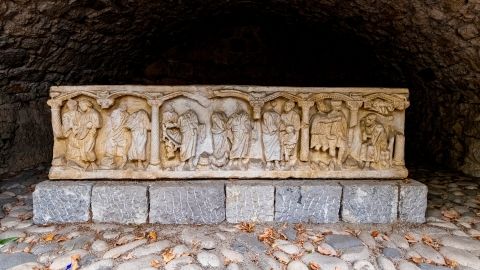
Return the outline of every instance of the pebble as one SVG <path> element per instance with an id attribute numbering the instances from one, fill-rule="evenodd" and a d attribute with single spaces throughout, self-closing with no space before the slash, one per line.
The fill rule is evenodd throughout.
<path id="1" fill-rule="evenodd" d="M 285 252 L 279 251 L 275 251 L 272 255 L 279 261 L 284 264 L 288 264 L 290 261 L 290 257 Z"/>
<path id="2" fill-rule="evenodd" d="M 0 222 L 1 227 L 10 228 L 17 226 L 20 222 L 21 220 L 17 218 L 11 217 L 4 217 Z"/>
<path id="3" fill-rule="evenodd" d="M 143 269 L 149 267 L 150 267 L 151 261 L 155 260 L 162 261 L 162 260 L 161 256 L 154 255 L 150 255 L 144 257 L 127 261 L 117 266 L 116 270 L 124 270 Z"/>
<path id="4" fill-rule="evenodd" d="M 174 257 L 179 257 L 189 252 L 189 250 L 187 246 L 183 245 L 179 245 L 175 246 L 172 250 L 172 253 L 176 256 Z"/>
<path id="5" fill-rule="evenodd" d="M 55 258 L 49 268 L 51 270 L 63 270 L 65 269 L 67 265 L 71 263 L 71 257 L 75 255 L 79 255 L 81 257 L 80 258 L 84 256 L 88 253 L 86 250 L 78 249 L 80 250 L 73 250 L 59 257 Z"/>
<path id="6" fill-rule="evenodd" d="M 422 263 L 418 265 L 421 270 L 451 270 L 451 268 L 442 266 L 432 265 L 430 264 Z"/>
<path id="7" fill-rule="evenodd" d="M 82 266 L 81 269 L 84 270 L 98 270 L 109 269 L 113 268 L 114 263 L 112 259 L 104 259 L 106 260 L 102 260 L 95 262 L 94 262 L 86 266 Z"/>
<path id="8" fill-rule="evenodd" d="M 107 250 L 109 246 L 105 241 L 101 240 L 97 240 L 93 242 L 91 246 L 91 249 L 96 252 L 102 252 Z"/>
<path id="9" fill-rule="evenodd" d="M 293 261 L 289 263 L 287 267 L 287 270 L 309 270 L 309 268 L 303 263 L 299 261 Z"/>
<path id="10" fill-rule="evenodd" d="M 415 251 L 422 257 L 431 261 L 437 264 L 445 265 L 445 261 L 442 255 L 437 251 L 431 247 L 426 245 L 422 243 L 417 243 L 411 248 Z"/>
<path id="11" fill-rule="evenodd" d="M 188 228 L 183 230 L 180 236 L 181 240 L 186 244 L 191 246 L 195 244 L 199 244 L 200 248 L 208 250 L 214 249 L 216 246 L 216 242 L 211 237 L 204 235 L 196 230 L 195 230 Z"/>
<path id="12" fill-rule="evenodd" d="M 121 233 L 117 232 L 108 231 L 103 234 L 103 238 L 107 240 L 109 240 L 117 238 L 120 234 Z"/>
<path id="13" fill-rule="evenodd" d="M 372 249 L 374 249 L 376 246 L 376 242 L 374 238 L 372 237 L 370 232 L 363 230 L 365 231 L 361 231 L 358 237 L 366 246 Z"/>
<path id="14" fill-rule="evenodd" d="M 364 260 L 362 260 L 355 262 L 353 265 L 353 269 L 356 270 L 375 270 L 374 266 L 368 261 Z"/>
<path id="15" fill-rule="evenodd" d="M 116 245 L 123 245 L 127 243 L 132 242 L 134 239 L 135 241 L 136 236 L 132 234 L 129 234 L 125 235 L 121 237 L 116 241 Z"/>
<path id="16" fill-rule="evenodd" d="M 301 251 L 301 250 L 298 246 L 291 244 L 288 244 L 284 245 L 278 245 L 277 248 L 286 253 L 291 255 L 300 253 Z"/>
<path id="17" fill-rule="evenodd" d="M 451 247 L 441 247 L 440 249 L 440 253 L 446 258 L 450 260 L 454 261 L 463 266 L 474 268 L 480 268 L 480 259 L 476 256 L 462 249 L 459 249 Z"/>
<path id="18" fill-rule="evenodd" d="M 45 253 L 54 251 L 60 248 L 60 245 L 56 243 L 49 243 L 47 244 L 42 244 L 36 245 L 32 248 L 30 252 L 33 254 L 38 255 L 44 254 Z"/>
<path id="19" fill-rule="evenodd" d="M 401 262 L 400 260 L 399 266 L 399 270 L 420 270 L 419 266 L 418 268 L 414 263 L 408 261 L 402 260 Z"/>
<path id="20" fill-rule="evenodd" d="M 165 265 L 165 270 L 176 270 L 182 266 L 185 265 L 192 264 L 194 261 L 192 257 L 186 256 L 181 256 L 183 257 L 176 258 L 172 260 Z"/>
<path id="21" fill-rule="evenodd" d="M 365 260 L 369 258 L 369 251 L 367 247 L 366 246 L 362 246 L 360 247 L 355 247 L 344 249 L 342 254 L 340 258 L 348 262 L 353 262 L 361 260 Z"/>
<path id="22" fill-rule="evenodd" d="M 348 270 L 348 266 L 346 262 L 338 258 L 334 257 L 327 256 L 321 255 L 317 253 L 310 253 L 310 254 L 303 255 L 301 259 L 305 264 L 309 265 L 312 262 L 316 263 L 321 266 L 321 270 Z"/>
<path id="23" fill-rule="evenodd" d="M 394 233 L 389 236 L 389 237 L 392 242 L 398 247 L 404 249 L 409 249 L 410 247 L 409 243 L 408 242 L 403 235 L 397 234 L 398 233 Z"/>
<path id="24" fill-rule="evenodd" d="M 258 260 L 258 264 L 261 269 L 276 270 L 282 270 L 282 268 L 278 262 L 273 258 L 265 255 L 261 255 Z"/>
<path id="25" fill-rule="evenodd" d="M 329 254 L 324 254 L 322 255 L 337 256 L 337 252 L 336 251 L 333 247 L 326 243 L 322 243 L 318 245 L 318 249 L 316 250 L 320 250 L 321 249 L 328 253 Z"/>
<path id="26" fill-rule="evenodd" d="M 234 263 L 230 263 L 227 267 L 226 270 L 240 270 L 240 266 L 239 268 L 238 264 Z"/>
<path id="27" fill-rule="evenodd" d="M 211 253 L 204 251 L 200 251 L 197 255 L 197 259 L 200 264 L 205 267 L 219 267 L 220 265 L 220 261 L 217 255 L 213 253 Z"/>
<path id="28" fill-rule="evenodd" d="M 336 249 L 344 249 L 354 247 L 361 246 L 364 244 L 358 238 L 348 235 L 338 235 L 332 234 L 334 235 L 327 235 L 325 239 L 325 242 L 331 246 Z"/>
<path id="29" fill-rule="evenodd" d="M 34 262 L 30 262 L 22 264 L 13 267 L 11 268 L 6 269 L 8 270 L 31 270 L 40 269 L 44 269 L 44 266 L 38 263 Z M 84 269 L 86 268 L 81 268 Z"/>
<path id="30" fill-rule="evenodd" d="M 27 227 L 26 232 L 31 233 L 40 234 L 44 234 L 52 232 L 56 230 L 56 226 L 38 227 L 40 226 L 32 226 L 28 228 Z"/>
<path id="31" fill-rule="evenodd" d="M 134 257 L 140 257 L 153 254 L 156 253 L 160 253 L 167 248 L 171 246 L 171 241 L 167 240 L 164 240 L 156 242 L 134 249 L 131 253 Z"/>
<path id="32" fill-rule="evenodd" d="M 194 264 L 187 264 L 189 265 L 185 265 L 180 268 L 180 270 L 201 270 L 203 269 L 199 266 Z"/>
<path id="33" fill-rule="evenodd" d="M 304 242 L 303 247 L 306 250 L 304 251 L 311 252 L 315 250 L 315 246 L 310 242 Z"/>
<path id="34" fill-rule="evenodd" d="M 146 243 L 147 241 L 146 239 L 142 239 L 120 246 L 116 247 L 106 252 L 103 256 L 104 259 L 115 258 L 117 258 L 123 254 L 137 247 Z"/>
<path id="35" fill-rule="evenodd" d="M 452 236 L 448 235 L 450 236 L 445 236 L 440 238 L 440 242 L 442 245 L 470 251 L 476 251 L 480 250 L 480 241 L 476 240 L 473 239 L 469 237 L 456 236 Z"/>
<path id="36" fill-rule="evenodd" d="M 244 256 L 240 253 L 239 252 L 227 249 L 222 249 L 221 252 L 224 257 L 228 260 L 232 262 L 240 263 L 244 261 Z"/>
<path id="37" fill-rule="evenodd" d="M 10 230 L 0 233 L 0 239 L 11 238 L 13 237 L 22 238 L 26 237 L 26 233 L 22 231 L 18 230 Z"/>
<path id="38" fill-rule="evenodd" d="M 377 260 L 378 267 L 379 265 L 380 270 L 395 270 L 395 266 L 394 266 L 393 262 L 386 258 L 382 256 L 378 256 L 376 262 Z"/>
<path id="39" fill-rule="evenodd" d="M 28 253 L 20 252 L 18 253 L 7 254 L 5 253 L 0 253 L 0 269 L 6 269 L 23 264 L 31 262 L 36 262 L 37 260 L 36 256 Z"/>
<path id="40" fill-rule="evenodd" d="M 383 253 L 384 256 L 390 259 L 397 259 L 401 257 L 401 251 L 395 248 L 384 248 L 382 253 Z"/>

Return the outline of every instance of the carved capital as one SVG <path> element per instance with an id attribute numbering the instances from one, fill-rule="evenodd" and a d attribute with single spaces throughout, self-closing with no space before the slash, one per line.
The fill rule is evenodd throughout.
<path id="1" fill-rule="evenodd" d="M 314 105 L 315 104 L 314 101 L 306 100 L 301 100 L 303 101 L 298 101 L 298 105 L 303 108 L 308 109 Z"/>
<path id="2" fill-rule="evenodd" d="M 348 109 L 356 111 L 357 110 L 363 105 L 363 101 L 346 101 L 345 103 Z"/>
<path id="3" fill-rule="evenodd" d="M 253 108 L 253 118 L 256 120 L 261 118 L 261 112 L 263 105 L 264 107 L 265 102 L 261 100 L 255 100 L 250 102 Z"/>
<path id="4" fill-rule="evenodd" d="M 114 99 L 106 98 L 100 98 L 96 100 L 98 101 L 97 102 L 101 107 L 102 109 L 106 109 L 112 106 L 114 102 Z"/>
<path id="5" fill-rule="evenodd" d="M 147 103 L 152 107 L 157 107 L 157 108 L 162 105 L 163 101 L 155 99 L 151 99 L 153 100 L 147 100 Z"/>
<path id="6" fill-rule="evenodd" d="M 53 110 L 59 110 L 62 105 L 63 101 L 62 100 L 54 99 L 49 99 L 47 102 L 47 103 L 52 109 Z"/>

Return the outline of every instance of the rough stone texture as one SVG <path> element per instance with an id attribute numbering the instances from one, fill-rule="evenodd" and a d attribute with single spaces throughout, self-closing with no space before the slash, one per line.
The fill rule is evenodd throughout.
<path id="1" fill-rule="evenodd" d="M 226 188 L 226 220 L 231 223 L 248 222 L 268 222 L 274 220 L 274 188 L 273 183 L 270 183 L 258 181 L 253 182 L 243 181 L 238 181 L 234 183 L 227 183 Z"/>
<path id="2" fill-rule="evenodd" d="M 210 224 L 219 223 L 225 220 L 225 186 L 223 182 L 215 181 L 196 181 L 194 182 L 174 182 L 158 183 L 152 184 L 149 188 L 150 196 L 150 223 L 175 224 Z"/>
<path id="3" fill-rule="evenodd" d="M 124 184 L 116 182 L 118 183 L 99 183 L 94 185 L 92 192 L 92 218 L 94 222 L 112 222 L 125 224 L 130 223 L 138 224 L 147 222 L 148 209 L 147 186 L 140 183 L 132 183 Z"/>
<path id="4" fill-rule="evenodd" d="M 311 180 L 307 182 L 291 182 L 284 185 L 277 185 L 275 189 L 275 221 L 280 222 L 288 222 L 295 223 L 300 222 L 323 223 L 331 223 L 339 221 L 339 213 L 342 191 L 342 187 L 336 182 Z"/>
<path id="5" fill-rule="evenodd" d="M 93 183 L 84 181 L 79 182 L 67 181 L 45 181 L 36 185 L 35 190 L 33 193 L 33 210 L 34 216 L 33 221 L 37 224 L 60 223 L 85 222 L 90 220 L 90 207 L 91 195 Z"/>
<path id="6" fill-rule="evenodd" d="M 397 218 L 398 194 L 398 187 L 396 182 L 392 181 L 342 181 L 343 189 L 343 196 L 341 216 L 343 221 L 354 223 L 387 223 L 394 222 Z"/>
<path id="7" fill-rule="evenodd" d="M 399 220 L 402 221 L 414 223 L 421 223 L 425 222 L 425 214 L 427 207 L 427 197 L 428 189 L 426 185 L 414 180 L 409 179 L 407 183 L 401 181 L 399 191 L 400 192 L 399 201 L 398 212 Z"/>
<path id="8" fill-rule="evenodd" d="M 60 1 L 40 0 L 36 1 L 0 1 L 0 52 L 3 58 L 0 67 L 0 172 L 17 170 L 50 160 L 52 138 L 48 109 L 45 103 L 49 86 L 63 84 L 122 83 L 140 82 L 164 84 L 172 83 L 243 83 L 281 85 L 407 85 L 411 88 L 412 104 L 407 120 L 407 137 L 410 158 L 420 160 L 434 160 L 458 169 L 479 140 L 479 132 L 469 132 L 469 126 L 474 123 L 479 109 L 480 67 L 479 2 L 458 0 L 440 2 L 436 1 L 336 1 L 328 0 L 305 2 L 271 0 L 267 1 L 203 1 L 199 3 L 188 1 L 182 3 L 149 1 Z M 477 170 L 479 158 L 467 158 L 468 172 Z"/>

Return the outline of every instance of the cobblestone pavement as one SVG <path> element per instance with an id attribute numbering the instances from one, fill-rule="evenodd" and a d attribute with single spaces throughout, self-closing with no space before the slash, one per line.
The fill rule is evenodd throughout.
<path id="1" fill-rule="evenodd" d="M 342 223 L 325 225 L 303 224 L 292 225 L 280 224 L 223 224 L 212 226 L 177 226 L 151 225 L 133 226 L 85 223 L 72 225 L 38 226 L 32 224 L 32 191 L 36 183 L 46 178 L 45 169 L 40 167 L 35 170 L 28 170 L 18 175 L 6 177 L 0 184 L 0 205 L 4 206 L 0 214 L 0 239 L 16 239 L 0 247 L 0 269 L 65 269 L 70 265 L 71 269 L 118 269 L 123 270 L 148 269 L 185 270 L 208 269 L 283 269 L 292 270 L 313 269 L 332 270 L 357 269 L 368 270 L 372 269 L 429 270 L 456 269 L 480 269 L 480 180 L 447 172 L 417 169 L 412 172 L 413 178 L 429 185 L 428 223 L 420 225 L 395 224 L 391 225 L 355 225 Z"/>

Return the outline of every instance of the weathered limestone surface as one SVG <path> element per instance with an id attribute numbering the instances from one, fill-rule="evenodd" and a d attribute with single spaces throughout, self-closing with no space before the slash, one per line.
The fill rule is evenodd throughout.
<path id="1" fill-rule="evenodd" d="M 427 197 L 428 189 L 426 185 L 412 179 L 408 179 L 408 182 L 400 182 L 399 186 L 400 186 L 399 192 L 400 192 L 398 209 L 400 221 L 415 223 L 421 223 L 425 222 L 425 216 L 427 205 Z"/>
<path id="2" fill-rule="evenodd" d="M 288 183 L 276 185 L 275 198 L 275 221 L 280 222 L 292 222 L 331 223 L 339 221 L 339 214 L 342 192 L 342 188 L 337 182 L 329 181 L 292 181 Z"/>
<path id="3" fill-rule="evenodd" d="M 256 182 L 240 181 L 242 182 L 228 183 L 226 185 L 226 219 L 229 223 L 250 222 L 269 222 L 274 220 L 274 187 L 271 182 Z"/>
<path id="4" fill-rule="evenodd" d="M 398 197 L 398 187 L 397 182 L 391 181 L 342 181 L 343 191 L 342 211 L 341 216 L 343 221 L 354 223 L 390 223 L 396 221 L 397 217 Z"/>
<path id="5" fill-rule="evenodd" d="M 128 224 L 139 224 L 147 222 L 148 210 L 147 185 L 139 183 L 130 183 L 126 184 L 122 183 L 111 183 L 99 183 L 94 185 L 92 192 L 92 218 L 94 222 L 110 222 Z"/>
<path id="6" fill-rule="evenodd" d="M 37 184 L 33 193 L 33 204 L 34 222 L 37 224 L 60 223 L 85 222 L 90 220 L 90 201 L 93 182 L 63 181 L 45 181 Z"/>
<path id="7" fill-rule="evenodd" d="M 150 212 L 149 218 L 151 223 L 172 224 L 213 224 L 225 221 L 225 187 L 223 181 L 197 181 L 193 182 L 162 182 L 153 184 L 149 186 Z"/>
<path id="8" fill-rule="evenodd" d="M 352 178 L 356 179 L 375 178 L 404 178 L 408 175 L 404 163 L 404 144 L 405 109 L 409 106 L 408 89 L 386 88 L 331 88 L 309 87 L 282 87 L 210 85 L 196 86 L 151 86 L 113 85 L 109 86 L 71 86 L 51 87 L 49 104 L 51 108 L 54 139 L 52 167 L 48 176 L 52 179 L 153 179 L 174 178 L 178 179 L 201 178 L 271 178 L 275 179 L 296 178 Z"/>

